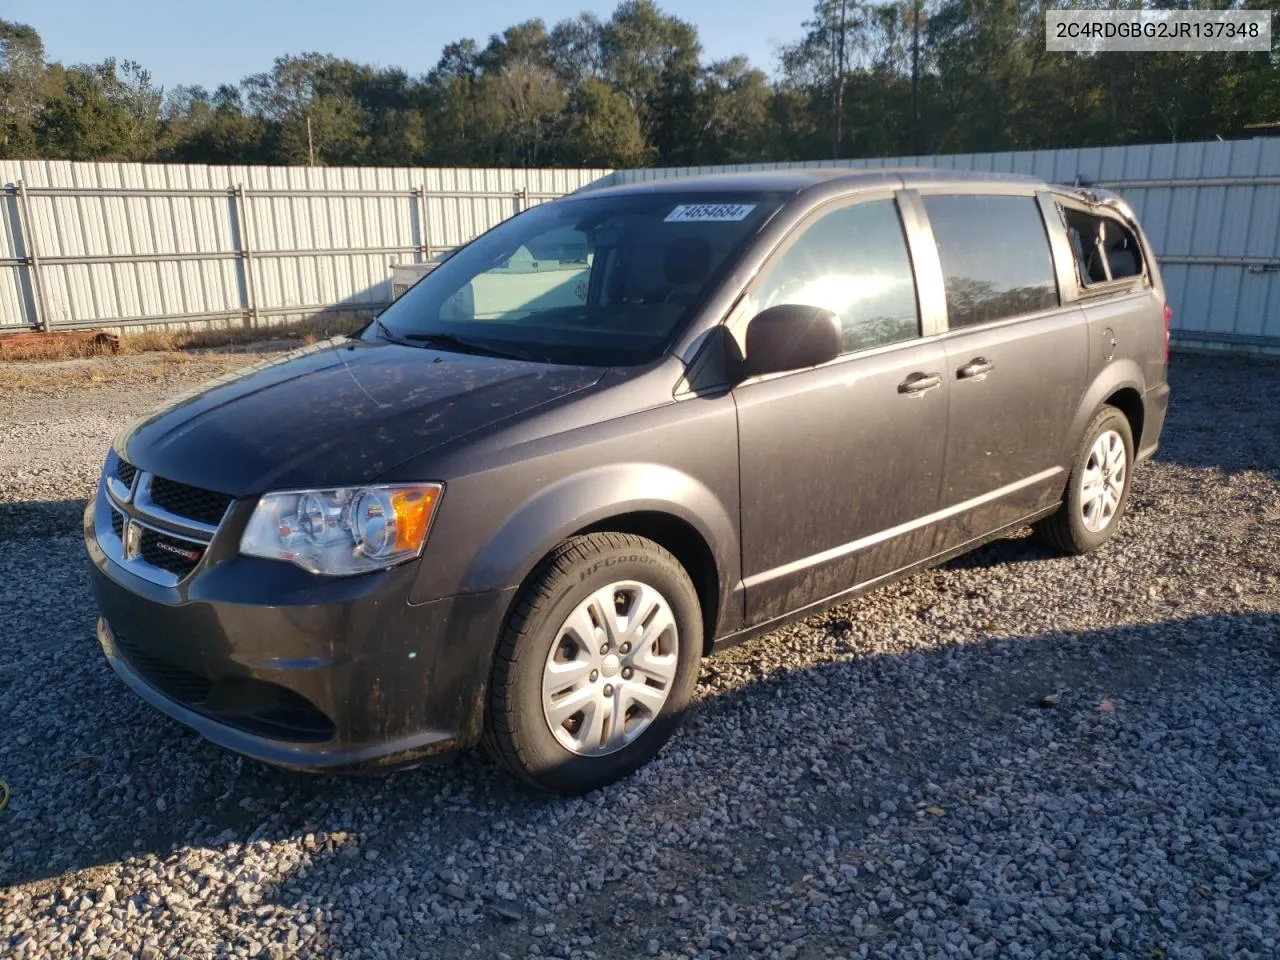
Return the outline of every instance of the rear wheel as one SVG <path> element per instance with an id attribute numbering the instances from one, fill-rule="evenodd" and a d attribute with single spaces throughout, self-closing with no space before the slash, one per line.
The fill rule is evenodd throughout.
<path id="1" fill-rule="evenodd" d="M 629 774 L 651 758 L 676 729 L 693 692 L 702 648 L 702 623 L 697 594 L 686 572 L 670 553 L 652 541 L 633 535 L 601 533 L 566 540 L 545 560 L 521 593 L 497 651 L 486 713 L 486 743 L 493 755 L 515 774 L 547 791 L 583 793 Z"/>
<path id="2" fill-rule="evenodd" d="M 1069 554 L 1081 554 L 1095 550 L 1113 536 L 1127 505 L 1133 462 L 1133 438 L 1128 419 L 1116 407 L 1102 407 L 1091 423 L 1073 465 L 1063 504 L 1056 513 L 1035 524 L 1035 530 L 1040 539 Z"/>

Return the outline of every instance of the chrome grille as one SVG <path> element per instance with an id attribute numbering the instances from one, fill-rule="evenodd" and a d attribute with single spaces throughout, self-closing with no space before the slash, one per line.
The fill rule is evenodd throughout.
<path id="1" fill-rule="evenodd" d="M 233 500 L 230 496 L 149 474 L 117 456 L 104 477 L 104 503 L 98 513 L 97 532 L 100 545 L 112 559 L 138 576 L 164 586 L 175 586 L 191 574 L 201 562 Z"/>

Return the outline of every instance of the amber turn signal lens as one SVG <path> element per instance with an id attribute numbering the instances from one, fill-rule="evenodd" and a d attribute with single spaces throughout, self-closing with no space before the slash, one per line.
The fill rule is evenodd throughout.
<path id="1" fill-rule="evenodd" d="M 399 490 L 392 494 L 391 501 L 395 516 L 396 548 L 406 550 L 418 550 L 424 542 L 441 489 L 437 486 L 425 487 Z"/>

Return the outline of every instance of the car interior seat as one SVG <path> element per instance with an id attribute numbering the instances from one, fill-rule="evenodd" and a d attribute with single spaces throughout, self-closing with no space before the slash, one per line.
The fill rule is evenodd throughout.
<path id="1" fill-rule="evenodd" d="M 1141 264 L 1132 238 L 1127 231 L 1114 227 L 1106 230 L 1106 255 L 1113 279 L 1118 279 L 1135 276 L 1141 273 Z"/>
<path id="2" fill-rule="evenodd" d="M 689 304 L 696 296 L 709 275 L 712 256 L 711 244 L 703 237 L 687 236 L 675 240 L 667 246 L 663 260 L 663 276 L 667 286 L 662 298 L 666 302 Z"/>

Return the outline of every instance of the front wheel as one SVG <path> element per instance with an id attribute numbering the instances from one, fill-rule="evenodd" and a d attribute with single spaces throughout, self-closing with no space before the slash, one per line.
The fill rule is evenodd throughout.
<path id="1" fill-rule="evenodd" d="M 1095 550 L 1113 536 L 1127 505 L 1134 457 L 1132 432 L 1128 420 L 1120 410 L 1108 406 L 1102 408 L 1090 424 L 1073 465 L 1064 501 L 1058 512 L 1038 522 L 1034 528 L 1040 539 L 1069 554 L 1079 555 Z"/>
<path id="2" fill-rule="evenodd" d="M 497 650 L 486 712 L 486 744 L 493 755 L 514 774 L 546 790 L 562 793 L 584 793 L 627 775 L 652 758 L 676 729 L 693 693 L 702 649 L 702 621 L 697 594 L 685 570 L 666 549 L 642 537 L 617 533 L 600 533 L 568 539 L 547 557 L 521 593 Z"/>

